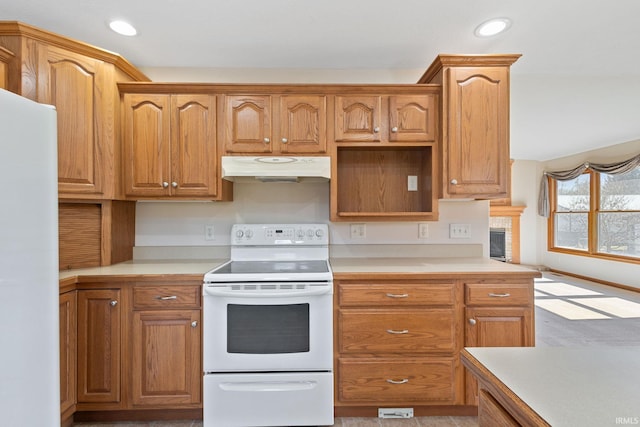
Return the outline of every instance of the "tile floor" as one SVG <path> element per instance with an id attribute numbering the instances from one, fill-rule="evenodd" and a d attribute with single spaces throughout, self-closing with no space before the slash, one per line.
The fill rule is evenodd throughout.
<path id="1" fill-rule="evenodd" d="M 543 272 L 543 278 L 536 281 L 536 346 L 598 345 L 640 345 L 640 293 L 610 287 L 587 281 L 549 272 Z M 438 416 L 436 417 L 417 417 L 410 419 L 344 418 L 337 418 L 333 427 L 478 427 L 477 417 L 460 417 Z M 75 423 L 73 427 L 202 427 L 202 421 L 185 421 L 163 422 Z"/>

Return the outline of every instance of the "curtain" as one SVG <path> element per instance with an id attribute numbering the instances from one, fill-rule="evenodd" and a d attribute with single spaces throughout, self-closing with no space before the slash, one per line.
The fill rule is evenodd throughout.
<path id="1" fill-rule="evenodd" d="M 596 172 L 609 174 L 613 175 L 626 173 L 640 166 L 640 153 L 632 158 L 619 162 L 605 164 L 591 163 L 587 162 L 569 170 L 561 171 L 544 171 L 541 181 L 538 202 L 538 215 L 545 217 L 549 217 L 550 213 L 549 196 L 549 178 L 561 181 L 565 181 L 575 179 L 588 169 L 590 169 Z"/>

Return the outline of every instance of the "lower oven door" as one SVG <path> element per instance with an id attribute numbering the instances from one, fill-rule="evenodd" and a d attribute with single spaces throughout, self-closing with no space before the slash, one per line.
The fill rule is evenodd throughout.
<path id="1" fill-rule="evenodd" d="M 209 374 L 204 376 L 204 388 L 203 425 L 232 427 L 237 426 L 319 426 L 334 425 L 333 406 L 333 384 L 332 373 L 310 373 L 229 374 Z"/>
<path id="2" fill-rule="evenodd" d="M 214 372 L 321 371 L 331 371 L 333 362 L 333 297 L 331 287 L 328 292 L 320 294 L 283 296 L 270 294 L 245 296 L 209 295 L 205 290 L 203 298 L 203 368 L 205 373 Z"/>

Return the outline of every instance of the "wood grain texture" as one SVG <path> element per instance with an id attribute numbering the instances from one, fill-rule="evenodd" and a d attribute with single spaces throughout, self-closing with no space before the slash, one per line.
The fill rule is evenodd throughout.
<path id="1" fill-rule="evenodd" d="M 59 206 L 59 270 L 77 268 L 101 266 L 102 236 L 102 210 L 100 204 L 62 203 Z"/>
<path id="2" fill-rule="evenodd" d="M 453 283 L 426 283 L 420 284 L 411 284 L 391 283 L 382 285 L 376 284 L 357 284 L 351 283 L 340 286 L 338 290 L 338 300 L 341 307 L 360 306 L 375 306 L 379 307 L 390 306 L 400 307 L 411 306 L 451 306 L 455 304 L 455 287 Z"/>
<path id="3" fill-rule="evenodd" d="M 75 411 L 77 387 L 76 380 L 77 340 L 77 312 L 76 291 L 71 291 L 59 295 L 59 322 L 60 344 L 60 409 L 63 420 L 66 413 Z"/>

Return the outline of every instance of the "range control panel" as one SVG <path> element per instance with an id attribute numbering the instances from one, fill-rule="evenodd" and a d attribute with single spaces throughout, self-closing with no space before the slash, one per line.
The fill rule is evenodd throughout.
<path id="1" fill-rule="evenodd" d="M 279 245 L 328 245 L 329 234 L 327 224 L 234 224 L 231 230 L 231 245 L 258 245 L 262 246 Z"/>

